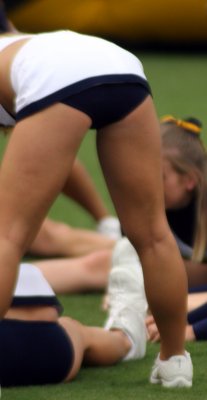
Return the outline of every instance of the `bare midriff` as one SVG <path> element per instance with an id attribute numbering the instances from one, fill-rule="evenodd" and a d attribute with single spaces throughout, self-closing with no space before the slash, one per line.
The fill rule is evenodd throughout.
<path id="1" fill-rule="evenodd" d="M 51 306 L 22 306 L 20 307 L 14 307 L 10 308 L 4 318 L 7 319 L 12 319 L 28 321 L 45 321 L 56 322 L 58 318 L 58 313 L 56 308 Z"/>

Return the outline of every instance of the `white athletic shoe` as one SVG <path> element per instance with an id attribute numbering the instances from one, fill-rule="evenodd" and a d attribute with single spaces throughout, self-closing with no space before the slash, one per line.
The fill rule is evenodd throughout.
<path id="1" fill-rule="evenodd" d="M 188 352 L 185 352 L 185 355 L 178 355 L 170 357 L 169 359 L 164 361 L 160 359 L 158 355 L 154 363 L 151 374 L 150 379 L 151 384 L 160 384 L 165 387 L 171 388 L 176 387 L 192 387 L 193 371 L 193 367 L 190 355 Z"/>
<path id="2" fill-rule="evenodd" d="M 120 239 L 122 235 L 121 232 L 121 228 L 120 223 L 117 217 L 110 216 L 102 219 L 101 219 L 97 225 L 96 230 L 99 233 L 109 237 L 112 239 L 116 240 Z"/>
<path id="3" fill-rule="evenodd" d="M 140 271 L 140 268 L 142 272 L 142 269 L 138 255 L 135 249 L 130 242 L 126 237 L 122 237 L 117 242 L 114 248 L 112 255 L 112 269 L 123 266 L 123 268 L 129 270 L 128 266 L 130 265 L 130 269 L 134 271 L 136 273 L 137 270 Z M 143 280 L 143 274 L 142 276 L 142 282 Z"/>
<path id="4" fill-rule="evenodd" d="M 132 343 L 132 347 L 124 359 L 124 360 L 137 359 L 144 357 L 146 350 L 147 335 L 146 334 L 145 320 L 147 308 L 147 303 L 144 289 L 142 269 L 137 254 L 127 238 L 122 238 L 117 242 L 112 259 L 112 265 L 109 277 L 108 289 L 109 303 L 109 315 L 105 325 L 105 329 L 109 330 L 117 328 L 123 331 L 130 339 Z"/>

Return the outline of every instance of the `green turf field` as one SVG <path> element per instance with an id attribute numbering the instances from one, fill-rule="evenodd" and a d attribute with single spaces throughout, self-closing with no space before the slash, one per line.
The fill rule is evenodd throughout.
<path id="1" fill-rule="evenodd" d="M 207 357 L 207 343 L 194 343 L 186 346 L 191 351 L 194 363 L 195 373 L 194 385 L 192 389 L 168 390 L 152 386 L 148 382 L 149 372 L 154 358 L 158 350 L 158 345 L 149 345 L 146 358 L 141 361 L 134 361 L 107 368 L 98 368 L 82 369 L 74 383 L 51 386 L 23 388 L 17 389 L 2 389 L 2 399 L 11 400 L 115 400 L 144 400 L 199 399 L 203 400 L 207 399 L 207 373 L 206 369 Z M 207 55 L 192 54 L 188 55 L 143 53 L 138 55 L 143 62 L 146 74 L 151 84 L 155 102 L 159 116 L 166 114 L 172 114 L 177 117 L 194 116 L 200 119 L 203 123 L 203 139 L 207 145 L 207 104 Z M 106 317 L 100 309 L 101 294 L 92 294 L 90 295 L 77 295 L 60 297 L 65 307 L 65 313 L 70 315 L 85 323 L 101 325 Z M 93 177 L 98 189 L 111 210 L 114 210 L 104 183 L 95 152 L 95 132 L 89 132 L 80 150 L 79 156 L 84 162 Z M 76 226 L 93 227 L 93 222 L 91 218 L 74 204 L 60 197 L 50 211 L 50 216 L 56 219 L 62 219 Z M 5 139 L 1 138 L 0 145 L 3 151 Z"/>

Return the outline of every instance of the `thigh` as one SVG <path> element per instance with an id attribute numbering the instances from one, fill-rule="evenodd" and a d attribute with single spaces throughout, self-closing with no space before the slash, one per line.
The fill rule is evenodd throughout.
<path id="1" fill-rule="evenodd" d="M 63 328 L 70 339 L 74 349 L 74 360 L 73 365 L 65 379 L 66 383 L 72 380 L 77 374 L 80 369 L 81 366 L 83 361 L 83 358 L 86 347 L 84 335 L 84 326 L 80 323 L 79 322 L 68 317 L 63 317 L 59 318 L 59 325 Z"/>
<path id="2" fill-rule="evenodd" d="M 68 106 L 58 103 L 48 108 L 41 112 L 37 113 L 18 122 L 11 135 L 2 163 L 0 178 L 0 218 L 1 222 L 0 231 L 0 236 L 6 237 L 18 244 L 20 247 L 24 243 L 24 248 L 31 242 L 52 202 L 61 190 L 72 166 L 78 148 L 83 137 L 92 122 L 89 117 L 83 113 Z"/>
<path id="3" fill-rule="evenodd" d="M 162 177 L 161 152 L 161 140 L 158 120 L 156 114 L 151 97 L 149 96 L 135 110 L 122 120 L 103 129 L 98 132 L 97 144 L 100 160 L 109 189 L 122 225 L 125 234 L 140 248 L 146 244 L 155 235 L 163 235 L 166 226 L 167 226 L 165 218 Z"/>

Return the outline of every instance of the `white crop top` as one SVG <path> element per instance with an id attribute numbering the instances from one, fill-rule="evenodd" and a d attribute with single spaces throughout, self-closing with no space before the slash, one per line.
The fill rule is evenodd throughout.
<path id="1" fill-rule="evenodd" d="M 55 307 L 60 315 L 62 314 L 63 308 L 61 304 L 58 300 L 53 290 L 48 282 L 45 278 L 42 273 L 35 265 L 27 263 L 21 263 L 20 265 L 19 274 L 15 290 L 13 297 L 12 306 L 51 306 Z"/>

